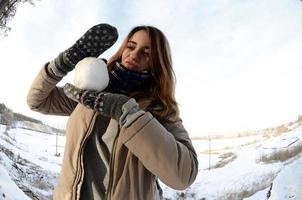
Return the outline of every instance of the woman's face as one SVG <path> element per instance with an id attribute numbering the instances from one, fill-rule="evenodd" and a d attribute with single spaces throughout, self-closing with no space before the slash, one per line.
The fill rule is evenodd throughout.
<path id="1" fill-rule="evenodd" d="M 149 70 L 150 68 L 150 54 L 151 48 L 150 39 L 147 32 L 143 30 L 139 30 L 141 31 L 138 31 L 131 37 L 127 43 L 126 47 L 122 53 L 122 64 L 128 69 L 136 71 L 142 71 Z"/>

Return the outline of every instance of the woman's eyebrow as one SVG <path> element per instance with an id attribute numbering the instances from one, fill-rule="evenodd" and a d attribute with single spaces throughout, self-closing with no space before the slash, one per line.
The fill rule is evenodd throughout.
<path id="1" fill-rule="evenodd" d="M 135 45 L 137 45 L 137 42 L 130 40 L 128 41 L 128 45 L 129 43 Z M 150 47 L 148 46 L 144 46 L 145 49 L 150 49 Z"/>
<path id="2" fill-rule="evenodd" d="M 136 45 L 137 43 L 134 41 L 129 40 L 128 43 L 131 43 Z"/>

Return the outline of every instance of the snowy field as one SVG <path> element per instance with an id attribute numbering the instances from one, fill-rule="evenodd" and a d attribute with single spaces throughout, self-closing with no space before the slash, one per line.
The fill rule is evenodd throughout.
<path id="1" fill-rule="evenodd" d="M 278 200 L 289 199 L 302 199 L 302 151 L 302 127 L 298 126 L 291 131 L 274 137 L 254 136 L 235 138 L 230 138 L 215 140 L 194 140 L 193 143 L 198 154 L 199 164 L 199 174 L 194 184 L 185 191 L 176 191 L 169 188 L 161 183 L 164 193 L 164 199 L 192 199 L 202 200 L 231 199 L 262 200 L 267 199 L 267 196 L 270 192 L 270 199 Z M 51 199 L 53 189 L 56 184 L 60 169 L 65 141 L 65 137 L 41 132 L 24 129 L 20 126 L 17 128 L 9 128 L 0 124 L 0 199 L 6 200 L 45 199 Z"/>

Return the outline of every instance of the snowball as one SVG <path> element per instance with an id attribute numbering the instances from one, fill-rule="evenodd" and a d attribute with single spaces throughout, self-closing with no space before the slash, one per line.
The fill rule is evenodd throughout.
<path id="1" fill-rule="evenodd" d="M 79 88 L 82 89 L 87 89 L 91 90 L 100 91 L 104 90 L 107 86 L 109 82 L 109 76 L 106 63 L 101 59 L 100 59 L 93 57 L 86 57 L 76 64 L 75 69 L 75 74 L 74 85 Z"/>

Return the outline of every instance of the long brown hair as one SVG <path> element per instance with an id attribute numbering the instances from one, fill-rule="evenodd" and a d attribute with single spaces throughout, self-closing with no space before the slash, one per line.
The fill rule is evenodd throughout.
<path id="1" fill-rule="evenodd" d="M 151 97 L 155 97 L 155 101 L 160 104 L 162 108 L 158 115 L 162 119 L 166 119 L 169 115 L 174 114 L 178 115 L 178 108 L 177 103 L 175 99 L 175 84 L 176 80 L 174 71 L 172 67 L 172 62 L 171 55 L 170 46 L 167 39 L 163 33 L 158 29 L 152 26 L 137 26 L 132 29 L 129 33 L 116 53 L 109 59 L 108 66 L 109 70 L 111 70 L 112 66 L 116 61 L 121 62 L 122 53 L 126 47 L 128 42 L 137 31 L 143 30 L 147 32 L 149 36 L 151 43 L 151 50 L 150 54 L 151 60 L 151 72 L 154 77 L 154 83 L 150 89 Z"/>

